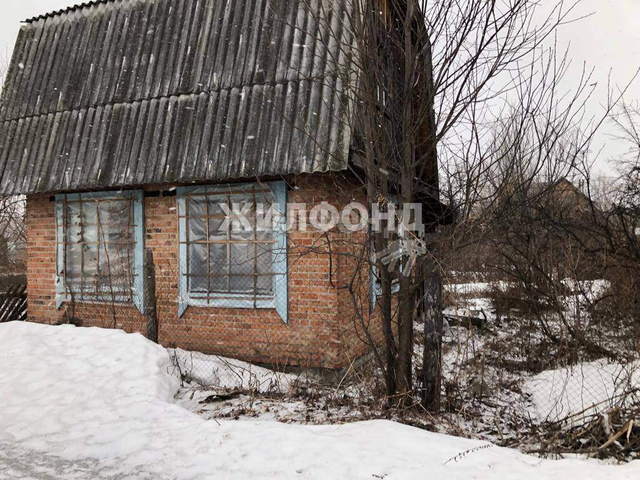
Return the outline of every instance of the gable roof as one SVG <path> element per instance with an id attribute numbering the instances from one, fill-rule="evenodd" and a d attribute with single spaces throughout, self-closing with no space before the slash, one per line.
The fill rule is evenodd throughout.
<path id="1" fill-rule="evenodd" d="M 99 0 L 29 20 L 20 31 L 2 97 L 0 109 L 0 193 L 9 194 L 79 190 L 148 184 L 185 183 L 309 172 L 319 172 L 346 169 L 351 133 L 348 127 L 347 86 L 341 81 L 349 67 L 343 46 L 349 42 L 346 17 L 347 0 Z M 343 40 L 343 45 L 327 41 L 329 29 Z"/>

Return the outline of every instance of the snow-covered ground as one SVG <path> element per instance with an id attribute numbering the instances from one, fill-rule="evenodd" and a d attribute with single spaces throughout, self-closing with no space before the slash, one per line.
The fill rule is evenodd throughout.
<path id="1" fill-rule="evenodd" d="M 120 331 L 18 323 L 0 324 L 0 479 L 259 479 L 266 478 L 289 479 L 319 478 L 356 479 L 422 479 L 426 478 L 471 479 L 527 479 L 531 478 L 636 479 L 640 473 L 640 463 L 634 462 L 622 466 L 602 465 L 594 461 L 573 459 L 556 461 L 529 456 L 482 441 L 462 439 L 433 433 L 387 421 L 373 421 L 350 424 L 313 426 L 285 424 L 271 421 L 207 421 L 176 404 L 173 399 L 179 387 L 167 351 L 138 335 L 128 335 Z"/>

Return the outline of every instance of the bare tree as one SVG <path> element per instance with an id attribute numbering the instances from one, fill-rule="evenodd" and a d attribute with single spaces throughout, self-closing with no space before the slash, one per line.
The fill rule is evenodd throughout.
<path id="1" fill-rule="evenodd" d="M 24 269 L 22 254 L 26 248 L 26 231 L 24 219 L 25 211 L 25 206 L 24 197 L 5 196 L 0 198 L 0 266 L 5 268 L 16 269 Z M 0 57 L 0 89 L 2 88 L 4 80 L 8 67 L 7 55 L 5 51 Z"/>
<path id="2" fill-rule="evenodd" d="M 372 251 L 361 249 L 363 265 L 374 267 L 380 288 L 376 298 L 377 308 L 373 316 L 363 310 L 352 278 L 348 284 L 363 327 L 378 315 L 385 341 L 381 353 L 370 336 L 365 335 L 383 372 L 388 398 L 405 405 L 415 390 L 412 366 L 415 318 L 418 313 L 425 322 L 425 347 L 419 391 L 423 404 L 437 410 L 439 402 L 442 267 L 454 252 L 483 238 L 510 193 L 541 178 L 554 179 L 570 173 L 583 158 L 593 134 L 603 120 L 588 122 L 583 111 L 590 94 L 590 73 L 586 69 L 570 94 L 559 95 L 559 86 L 568 69 L 568 56 L 558 56 L 553 40 L 555 30 L 570 20 L 576 3 L 557 2 L 541 19 L 539 2 L 531 0 L 467 1 L 447 0 L 352 0 L 344 13 L 334 12 L 329 4 L 320 10 L 318 41 L 343 44 L 345 63 L 335 59 L 336 72 L 349 86 L 351 129 L 355 134 L 352 150 L 352 174 L 362 185 L 368 204 L 377 206 L 383 217 L 371 236 Z M 347 17 L 348 42 L 344 32 L 332 29 L 331 18 L 340 13 Z M 425 209 L 422 220 L 417 218 L 410 207 L 420 203 Z M 424 227 L 417 230 L 406 228 L 418 220 Z M 453 226 L 444 227 L 454 212 L 457 220 Z"/>
<path id="3" fill-rule="evenodd" d="M 640 108 L 633 104 L 623 104 L 617 113 L 612 117 L 615 124 L 621 132 L 620 139 L 626 142 L 629 147 L 626 155 L 620 159 L 620 176 L 618 180 L 619 189 L 610 196 L 610 205 L 605 214 L 593 218 L 601 238 L 600 251 L 604 252 L 608 257 L 616 259 L 616 266 L 624 273 L 622 277 L 628 281 L 628 290 L 625 296 L 635 322 L 637 336 L 640 340 Z M 587 177 L 587 185 L 591 185 L 591 178 Z"/>

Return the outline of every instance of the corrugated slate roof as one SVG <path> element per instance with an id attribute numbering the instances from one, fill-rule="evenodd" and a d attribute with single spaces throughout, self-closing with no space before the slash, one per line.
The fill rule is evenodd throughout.
<path id="1" fill-rule="evenodd" d="M 224 179 L 346 169 L 350 137 L 346 91 L 342 79 L 348 68 L 344 47 L 326 39 L 337 35 L 348 45 L 350 32 L 344 28 L 347 0 L 119 0 L 93 2 L 30 21 L 21 29 L 5 86 L 0 111 L 0 193 L 33 193 L 180 182 L 185 183 Z"/>

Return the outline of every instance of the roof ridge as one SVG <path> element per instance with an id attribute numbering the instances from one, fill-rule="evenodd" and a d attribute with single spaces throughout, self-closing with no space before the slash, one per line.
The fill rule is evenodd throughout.
<path id="1" fill-rule="evenodd" d="M 69 6 L 69 7 L 38 15 L 24 20 L 20 23 L 33 23 L 42 20 L 62 15 L 98 5 L 103 4 L 113 3 L 118 0 L 92 0 L 90 1 L 81 3 Z"/>

